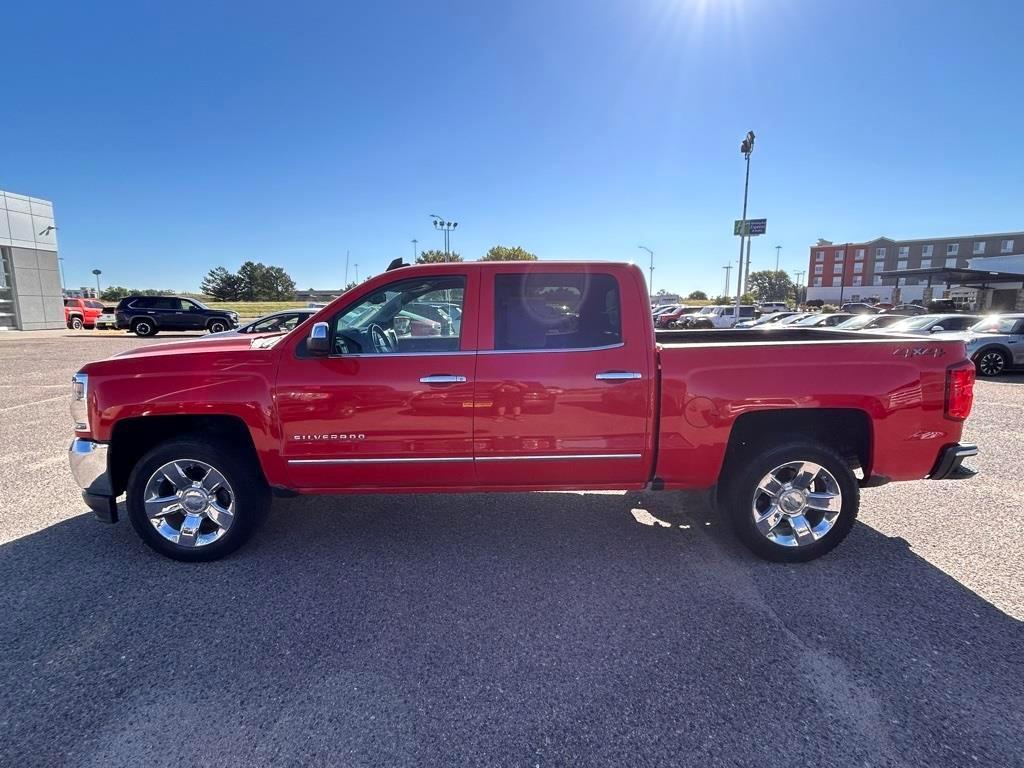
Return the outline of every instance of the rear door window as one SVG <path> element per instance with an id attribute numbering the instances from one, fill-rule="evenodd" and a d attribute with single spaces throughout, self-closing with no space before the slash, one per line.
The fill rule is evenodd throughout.
<path id="1" fill-rule="evenodd" d="M 533 273 L 495 275 L 494 345 L 496 350 L 548 350 L 596 348 L 622 343 L 620 296 L 617 281 L 610 274 L 582 274 Z"/>

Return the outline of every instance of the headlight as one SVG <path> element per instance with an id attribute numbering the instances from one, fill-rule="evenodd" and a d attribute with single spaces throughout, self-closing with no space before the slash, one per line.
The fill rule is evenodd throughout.
<path id="1" fill-rule="evenodd" d="M 87 398 L 88 394 L 88 374 L 77 373 L 73 376 L 70 409 L 75 431 L 87 432 L 89 429 L 88 406 Z"/>

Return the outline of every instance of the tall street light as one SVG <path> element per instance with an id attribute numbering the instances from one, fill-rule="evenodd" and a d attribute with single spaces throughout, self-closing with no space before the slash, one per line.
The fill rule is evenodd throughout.
<path id="1" fill-rule="evenodd" d="M 434 214 L 430 214 L 433 221 L 433 225 L 436 230 L 441 230 L 444 234 L 444 246 L 446 258 L 449 254 L 450 232 L 458 227 L 458 222 L 447 221 L 441 216 Z"/>
<path id="2" fill-rule="evenodd" d="M 798 307 L 802 303 L 801 299 L 802 295 L 802 288 L 803 278 L 807 270 L 795 271 L 796 281 L 796 299 Z"/>
<path id="3" fill-rule="evenodd" d="M 100 276 L 103 272 L 99 269 L 93 269 L 92 274 L 96 277 L 97 293 L 97 298 L 98 300 L 101 292 L 100 283 Z"/>
<path id="4" fill-rule="evenodd" d="M 723 293 L 723 297 L 728 295 L 730 280 L 730 275 L 732 267 L 731 262 L 730 263 L 722 267 L 725 271 L 725 287 Z"/>
<path id="5" fill-rule="evenodd" d="M 775 280 L 777 285 L 779 281 L 778 275 L 779 269 L 780 254 L 782 246 L 780 245 L 775 245 L 776 253 Z M 775 296 L 776 301 L 780 299 L 784 300 L 786 298 L 783 296 Z"/>
<path id="6" fill-rule="evenodd" d="M 641 245 L 637 247 L 649 253 L 650 258 L 649 275 L 650 273 L 649 284 L 649 292 L 652 297 L 654 293 L 653 288 L 654 255 L 654 251 L 645 246 Z"/>
<path id="7" fill-rule="evenodd" d="M 414 238 L 411 242 L 413 246 L 414 256 L 414 264 L 418 259 L 418 240 Z"/>
<path id="8" fill-rule="evenodd" d="M 741 300 L 744 278 L 744 235 L 749 240 L 749 233 L 747 233 L 747 223 L 746 219 L 747 211 L 749 183 L 750 159 L 754 146 L 755 134 L 751 129 L 741 143 L 740 149 L 745 158 L 746 165 L 742 220 L 740 235 L 739 262 L 735 310 L 735 319 L 739 321 Z"/>

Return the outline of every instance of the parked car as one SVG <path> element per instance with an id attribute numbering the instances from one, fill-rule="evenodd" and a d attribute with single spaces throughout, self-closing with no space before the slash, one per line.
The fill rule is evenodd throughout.
<path id="1" fill-rule="evenodd" d="M 685 327 L 694 329 L 725 328 L 731 328 L 738 322 L 757 319 L 756 308 L 752 305 L 740 305 L 738 319 L 735 305 L 722 305 L 703 308 L 701 312 L 692 316 Z"/>
<path id="2" fill-rule="evenodd" d="M 741 321 L 732 326 L 735 328 L 754 328 L 771 325 L 775 325 L 788 318 L 801 313 L 790 311 L 785 311 L 764 315 L 758 319 Z"/>
<path id="3" fill-rule="evenodd" d="M 788 311 L 791 308 L 784 302 L 764 302 L 756 306 L 762 315 Z"/>
<path id="4" fill-rule="evenodd" d="M 793 327 L 814 327 L 827 328 L 835 326 L 856 315 L 846 313 L 818 313 L 807 316 L 793 323 Z"/>
<path id="5" fill-rule="evenodd" d="M 922 315 L 914 317 L 908 317 L 887 327 L 885 331 L 889 333 L 906 333 L 918 335 L 925 335 L 938 332 L 949 331 L 965 331 L 981 319 L 978 315 L 946 314 L 944 315 Z"/>
<path id="6" fill-rule="evenodd" d="M 902 338 L 864 340 L 859 334 L 791 326 L 761 338 L 747 331 L 656 332 L 652 327 L 643 272 L 634 265 L 593 262 L 470 262 L 398 267 L 360 284 L 317 313 L 300 332 L 255 338 L 240 336 L 146 345 L 85 366 L 73 377 L 71 469 L 88 505 L 105 521 L 117 521 L 119 495 L 135 530 L 152 549 L 177 560 L 214 560 L 236 549 L 256 530 L 275 494 L 448 491 L 708 489 L 744 544 L 766 559 L 790 562 L 814 559 L 838 545 L 854 526 L 861 488 L 898 480 L 965 478 L 974 474 L 961 464 L 978 449 L 958 443 L 971 407 L 975 372 L 961 341 L 924 338 L 910 345 Z M 422 337 L 397 335 L 394 323 L 408 305 L 441 294 L 461 305 L 465 320 L 456 334 Z"/>
<path id="7" fill-rule="evenodd" d="M 967 354 L 975 364 L 979 374 L 986 377 L 996 376 L 1011 368 L 1024 365 L 1024 314 L 1005 314 L 986 316 L 969 328 L 966 334 L 942 333 L 936 334 L 930 338 L 957 338 L 965 341 Z"/>
<path id="8" fill-rule="evenodd" d="M 105 306 L 100 315 L 96 317 L 95 326 L 96 330 L 110 330 L 116 328 L 116 321 L 115 308 L 113 307 Z"/>
<path id="9" fill-rule="evenodd" d="M 119 302 L 115 312 L 117 328 L 129 330 L 139 336 L 152 336 L 161 331 L 178 331 L 205 330 L 211 333 L 218 333 L 238 327 L 238 314 L 232 311 L 212 309 L 193 299 L 170 296 L 129 296 Z"/>
<path id="10" fill-rule="evenodd" d="M 879 311 L 874 305 L 855 302 L 843 304 L 840 309 L 841 312 L 853 314 L 874 314 Z"/>
<path id="11" fill-rule="evenodd" d="M 72 298 L 65 298 L 63 302 L 66 326 L 70 329 L 79 330 L 83 328 L 94 328 L 97 319 L 104 309 L 103 302 L 94 299 Z"/>
<path id="12" fill-rule="evenodd" d="M 882 311 L 888 314 L 897 314 L 905 316 L 915 316 L 928 314 L 928 310 L 923 306 L 915 304 L 900 304 Z"/>
<path id="13" fill-rule="evenodd" d="M 859 314 L 845 320 L 834 327 L 838 330 L 879 330 L 892 325 L 906 318 L 901 315 L 879 314 L 880 315 L 864 314 Z"/>
<path id="14" fill-rule="evenodd" d="M 698 312 L 700 308 L 681 305 L 677 305 L 672 308 L 658 315 L 655 319 L 655 328 L 666 329 L 680 322 L 683 318 Z"/>
<path id="15" fill-rule="evenodd" d="M 260 318 L 236 329 L 219 332 L 211 335 L 220 337 L 239 334 L 254 334 L 286 332 L 290 331 L 314 315 L 319 310 L 311 308 L 297 308 L 273 313 Z"/>

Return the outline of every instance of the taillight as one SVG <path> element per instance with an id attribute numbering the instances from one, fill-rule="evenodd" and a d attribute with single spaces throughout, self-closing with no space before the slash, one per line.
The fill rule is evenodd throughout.
<path id="1" fill-rule="evenodd" d="M 971 412 L 973 401 L 973 391 L 975 379 L 975 365 L 969 361 L 958 366 L 947 369 L 946 398 L 945 413 L 948 418 L 960 421 L 965 420 Z"/>

